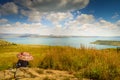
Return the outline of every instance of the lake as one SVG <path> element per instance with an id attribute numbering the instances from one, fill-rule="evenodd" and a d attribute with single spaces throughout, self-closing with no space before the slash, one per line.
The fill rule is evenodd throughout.
<path id="1" fill-rule="evenodd" d="M 98 49 L 111 48 L 115 48 L 118 46 L 103 45 L 91 44 L 91 42 L 93 42 L 97 40 L 115 40 L 120 41 L 120 37 L 39 37 L 37 38 L 33 37 L 35 38 L 31 37 L 22 37 L 24 38 L 19 37 L 16 37 L 12 38 L 4 38 L 5 40 L 16 43 L 21 44 L 37 44 L 44 45 L 57 46 L 55 45 L 60 46 L 69 46 L 79 48 L 81 44 L 85 45 L 87 47 L 94 47 Z"/>

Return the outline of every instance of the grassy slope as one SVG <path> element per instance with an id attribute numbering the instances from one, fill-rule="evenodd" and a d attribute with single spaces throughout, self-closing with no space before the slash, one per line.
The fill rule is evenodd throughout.
<path id="1" fill-rule="evenodd" d="M 66 70 L 71 72 L 75 72 L 75 76 L 78 78 L 82 78 L 82 77 L 95 79 L 100 80 L 115 80 L 113 79 L 119 80 L 120 78 L 120 54 L 118 53 L 117 53 L 116 49 L 111 49 L 99 50 L 91 48 L 85 48 L 84 46 L 80 46 L 82 47 L 78 49 L 70 47 L 55 46 L 51 46 L 33 45 L 14 45 L 13 44 L 6 46 L 7 45 L 1 46 L 0 47 L 0 60 L 1 58 L 0 64 L 0 68 L 1 70 L 6 69 L 12 67 L 12 65 L 16 62 L 17 62 L 16 54 L 24 51 L 29 52 L 33 55 L 34 59 L 34 60 L 30 62 L 30 67 L 38 67 L 48 69 Z"/>
<path id="2" fill-rule="evenodd" d="M 17 44 L 9 42 L 2 40 L 0 40 L 0 46 L 7 46 L 11 45 L 15 45 Z"/>

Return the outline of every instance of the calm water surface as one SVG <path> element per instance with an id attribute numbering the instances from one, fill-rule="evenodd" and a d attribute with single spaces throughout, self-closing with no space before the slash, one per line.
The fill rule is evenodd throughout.
<path id="1" fill-rule="evenodd" d="M 29 37 L 25 38 L 20 38 L 16 37 L 18 38 L 5 38 L 5 40 L 16 43 L 25 44 L 34 44 L 47 45 L 56 46 L 54 45 L 63 46 L 70 46 L 74 47 L 79 48 L 81 44 L 85 45 L 87 47 L 94 47 L 98 49 L 109 48 L 115 48 L 118 46 L 103 45 L 90 44 L 90 42 L 93 42 L 97 40 L 115 40 L 120 41 L 120 37 L 59 37 L 61 38 L 57 37 L 58 38 L 52 37 L 45 37 L 33 38 Z"/>

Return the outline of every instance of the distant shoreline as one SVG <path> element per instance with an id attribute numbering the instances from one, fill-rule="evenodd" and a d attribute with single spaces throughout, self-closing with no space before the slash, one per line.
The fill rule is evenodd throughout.
<path id="1" fill-rule="evenodd" d="M 8 34 L 10 33 L 6 34 L 4 33 L 0 33 L 0 38 L 7 38 L 20 37 L 18 38 L 31 37 L 36 38 L 43 37 L 47 37 L 56 38 L 60 38 L 69 37 L 67 38 L 72 37 L 87 37 L 85 38 L 94 37 L 120 37 L 120 36 L 79 36 L 75 35 L 77 36 L 73 35 L 47 35 L 33 34 Z"/>
<path id="2" fill-rule="evenodd" d="M 94 42 L 91 42 L 91 44 L 94 44 L 105 45 L 118 46 L 120 46 L 120 41 L 115 41 L 103 40 L 98 40 Z"/>

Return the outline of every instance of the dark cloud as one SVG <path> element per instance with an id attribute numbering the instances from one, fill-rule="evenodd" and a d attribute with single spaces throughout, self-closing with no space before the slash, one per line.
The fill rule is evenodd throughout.
<path id="1" fill-rule="evenodd" d="M 62 12 L 71 10 L 76 9 L 81 9 L 85 7 L 86 7 L 89 2 L 89 0 L 14 0 L 15 3 L 19 5 L 25 7 L 23 8 L 33 9 L 37 10 L 41 12 L 49 12 L 53 11 L 54 12 Z"/>
<path id="2" fill-rule="evenodd" d="M 18 14 L 21 10 L 30 11 L 37 11 L 41 13 L 46 12 L 65 12 L 70 11 L 76 9 L 81 9 L 85 7 L 86 7 L 89 2 L 89 0 L 13 0 L 13 2 L 8 2 L 2 5 L 0 3 L 0 15 L 13 14 Z"/>
<path id="3" fill-rule="evenodd" d="M 18 6 L 12 2 L 9 2 L 3 5 L 0 5 L 0 15 L 9 14 L 17 14 L 18 12 Z"/>

